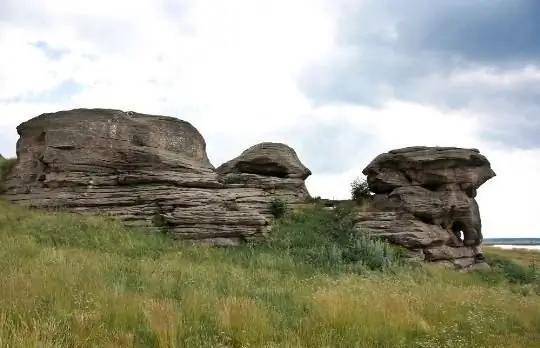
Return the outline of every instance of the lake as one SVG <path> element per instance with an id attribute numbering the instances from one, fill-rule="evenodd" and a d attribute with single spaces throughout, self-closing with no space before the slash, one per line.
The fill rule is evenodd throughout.
<path id="1" fill-rule="evenodd" d="M 536 250 L 540 251 L 540 245 L 490 245 L 488 246 L 496 247 L 504 249 L 521 249 Z"/>

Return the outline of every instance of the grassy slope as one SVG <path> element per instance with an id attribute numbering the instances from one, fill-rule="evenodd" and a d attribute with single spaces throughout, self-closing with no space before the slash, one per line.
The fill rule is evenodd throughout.
<path id="1" fill-rule="evenodd" d="M 0 155 L 0 192 L 2 192 L 4 188 L 3 187 L 2 183 L 13 168 L 16 164 L 16 159 L 14 158 L 2 158 Z"/>
<path id="2" fill-rule="evenodd" d="M 540 250 L 529 250 L 520 248 L 508 249 L 503 249 L 491 246 L 487 246 L 483 248 L 485 252 L 487 252 L 493 255 L 497 255 L 502 257 L 511 259 L 524 266 L 528 266 L 534 264 L 540 267 Z"/>
<path id="3" fill-rule="evenodd" d="M 367 265 L 347 264 L 347 259 L 337 257 L 340 246 L 330 241 L 328 232 L 337 230 L 332 216 L 317 209 L 287 218 L 276 228 L 274 241 L 264 246 L 229 249 L 185 247 L 160 236 L 125 230 L 119 223 L 98 217 L 84 218 L 66 214 L 47 214 L 11 206 L 0 201 L 0 347 L 389 347 L 537 347 L 540 340 L 540 297 L 533 292 L 540 290 L 536 279 L 519 276 L 513 277 L 528 284 L 507 284 L 507 273 L 500 270 L 489 275 L 467 274 L 435 268 L 407 269 L 401 266 L 372 266 L 386 271 L 369 271 Z M 373 249 L 384 250 L 380 245 Z"/>

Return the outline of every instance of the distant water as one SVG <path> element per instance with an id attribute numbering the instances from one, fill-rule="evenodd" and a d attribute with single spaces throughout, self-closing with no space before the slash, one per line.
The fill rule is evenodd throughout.
<path id="1" fill-rule="evenodd" d="M 540 245 L 488 245 L 491 246 L 496 247 L 504 249 L 521 249 L 536 250 L 540 251 Z"/>
<path id="2" fill-rule="evenodd" d="M 536 246 L 540 245 L 540 238 L 484 238 L 483 245 L 510 246 Z"/>

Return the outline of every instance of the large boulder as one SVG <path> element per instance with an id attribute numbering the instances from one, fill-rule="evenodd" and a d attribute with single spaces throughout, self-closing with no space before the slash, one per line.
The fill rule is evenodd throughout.
<path id="1" fill-rule="evenodd" d="M 254 145 L 243 152 L 237 157 L 219 166 L 216 171 L 220 174 L 222 182 L 231 187 L 238 185 L 244 187 L 258 188 L 270 193 L 275 197 L 290 203 L 303 202 L 310 197 L 304 181 L 311 175 L 311 171 L 306 167 L 302 163 L 293 149 L 285 144 L 279 143 L 264 142 Z"/>
<path id="2" fill-rule="evenodd" d="M 458 268 L 469 267 L 484 260 L 479 248 L 483 240 L 481 219 L 478 205 L 475 199 L 479 187 L 495 175 L 488 160 L 475 149 L 467 149 L 448 147 L 422 147 L 418 146 L 394 150 L 377 156 L 363 171 L 371 191 L 375 193 L 373 204 L 374 212 L 361 212 L 355 218 L 355 226 L 357 230 L 380 236 L 395 244 L 416 250 L 420 248 L 428 261 L 451 263 Z"/>
<path id="3" fill-rule="evenodd" d="M 199 240 L 208 243 L 238 244 L 244 241 L 263 238 L 268 231 L 271 218 L 267 210 L 268 202 L 274 197 L 273 193 L 256 185 L 240 184 L 233 185 L 225 183 L 207 157 L 205 140 L 195 127 L 189 123 L 175 118 L 106 109 L 76 109 L 40 115 L 18 126 L 17 162 L 4 184 L 6 191 L 3 197 L 15 203 L 40 208 L 59 208 L 64 210 L 90 214 L 105 212 L 119 217 L 128 224 L 166 232 L 174 238 Z M 275 158 L 276 163 L 268 163 L 269 168 L 275 167 L 280 158 Z M 304 180 L 298 177 L 279 180 Z M 264 173 L 271 175 L 274 169 L 269 169 Z M 265 164 L 260 164 L 261 171 L 265 172 Z M 294 201 L 293 195 L 288 199 Z"/>

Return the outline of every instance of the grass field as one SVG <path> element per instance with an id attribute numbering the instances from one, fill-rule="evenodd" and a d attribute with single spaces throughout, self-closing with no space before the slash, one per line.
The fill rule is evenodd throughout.
<path id="1" fill-rule="evenodd" d="M 491 246 L 485 246 L 483 250 L 493 255 L 497 255 L 502 257 L 511 259 L 520 264 L 524 266 L 537 265 L 540 269 L 540 250 L 529 250 L 522 248 L 507 249 L 503 249 Z"/>
<path id="2" fill-rule="evenodd" d="M 335 213 L 314 208 L 283 218 L 275 228 L 272 240 L 268 244 L 232 249 L 184 246 L 160 235 L 152 235 L 126 229 L 117 222 L 100 217 L 86 218 L 68 214 L 36 212 L 0 202 L 0 347 L 506 347 L 538 347 L 540 342 L 540 289 L 537 270 L 526 266 L 526 252 L 496 251 L 496 270 L 490 273 L 462 273 L 433 267 L 411 268 L 402 265 L 393 249 L 382 243 L 343 238 L 344 227 L 336 218 Z M 507 257 L 516 258 L 520 263 L 511 262 Z"/>

